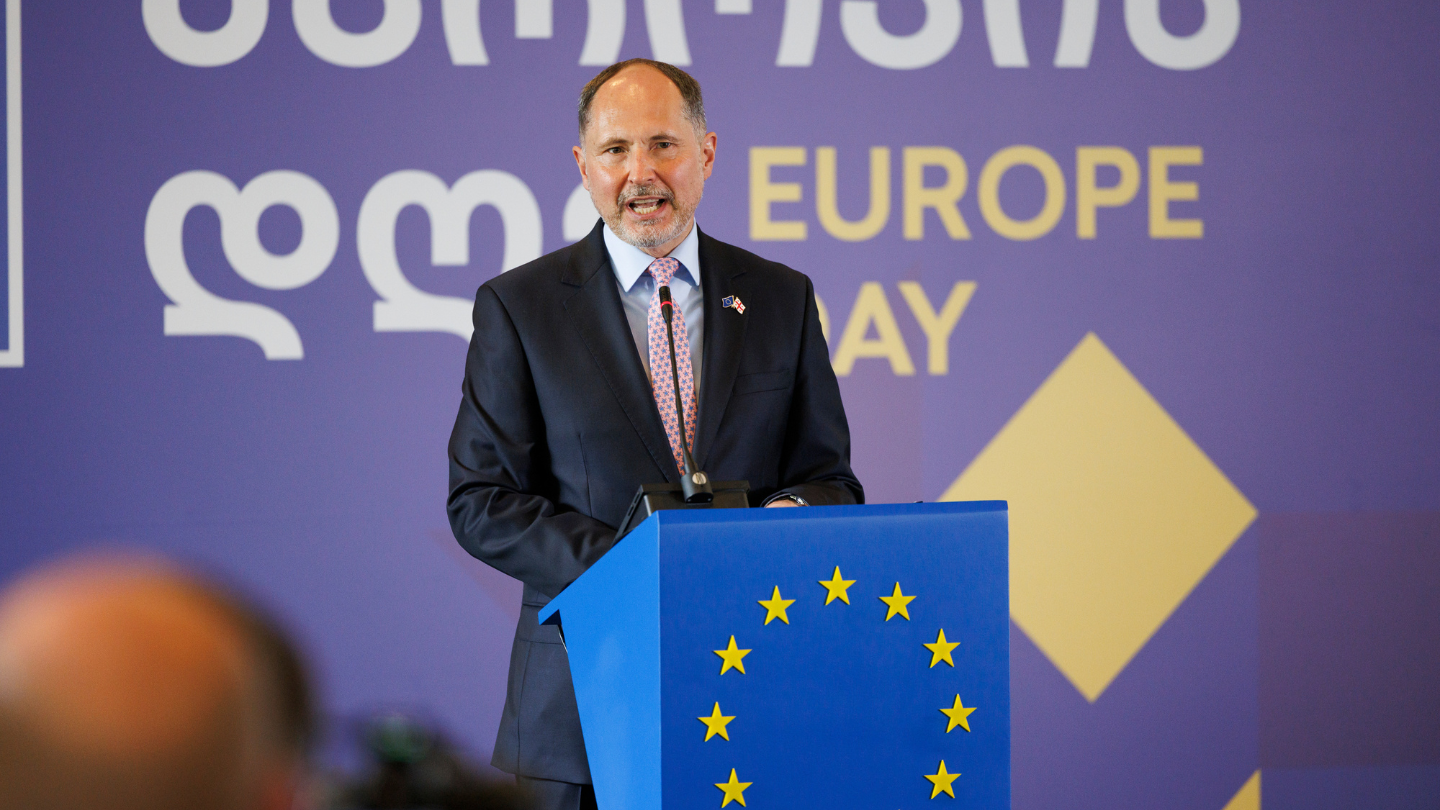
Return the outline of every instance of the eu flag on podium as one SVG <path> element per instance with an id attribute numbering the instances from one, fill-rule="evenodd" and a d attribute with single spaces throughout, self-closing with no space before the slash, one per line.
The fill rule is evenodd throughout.
<path id="1" fill-rule="evenodd" d="M 558 612 L 569 656 L 597 799 L 601 810 L 745 807 L 749 810 L 776 808 L 1009 808 L 1010 786 L 1007 511 L 1003 501 L 789 509 L 661 511 L 649 518 L 540 613 L 542 622 Z"/>

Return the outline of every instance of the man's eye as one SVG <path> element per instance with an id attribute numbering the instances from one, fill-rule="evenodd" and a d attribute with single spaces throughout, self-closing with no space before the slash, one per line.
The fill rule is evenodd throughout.
<path id="1" fill-rule="evenodd" d="M 608 154 L 620 154 L 624 151 L 622 147 L 616 146 L 612 146 L 604 151 Z"/>

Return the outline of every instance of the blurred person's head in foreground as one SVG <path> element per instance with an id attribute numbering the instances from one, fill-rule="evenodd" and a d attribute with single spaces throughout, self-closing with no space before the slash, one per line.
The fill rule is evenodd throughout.
<path id="1" fill-rule="evenodd" d="M 0 593 L 0 810 L 69 810 L 290 810 L 302 783 L 313 724 L 309 686 L 298 655 L 275 625 L 236 597 L 157 559 L 92 558 L 74 560 L 38 570 Z"/>

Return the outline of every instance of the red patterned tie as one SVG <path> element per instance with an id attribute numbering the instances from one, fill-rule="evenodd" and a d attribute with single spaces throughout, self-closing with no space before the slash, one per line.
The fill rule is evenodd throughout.
<path id="1" fill-rule="evenodd" d="M 657 292 L 652 297 L 648 313 L 649 364 L 653 396 L 666 431 L 679 472 L 684 475 L 684 468 L 680 427 L 676 420 L 674 403 L 675 389 L 670 371 L 671 367 L 665 322 L 661 310 L 660 298 Z M 673 329 L 681 404 L 684 420 L 684 443 L 693 448 L 697 408 L 695 399 L 693 370 L 687 330 L 683 314 L 679 306 L 673 306 Z M 655 260 L 646 270 L 654 278 L 656 291 L 662 286 L 669 286 L 681 266 L 677 260 L 668 257 Z"/>

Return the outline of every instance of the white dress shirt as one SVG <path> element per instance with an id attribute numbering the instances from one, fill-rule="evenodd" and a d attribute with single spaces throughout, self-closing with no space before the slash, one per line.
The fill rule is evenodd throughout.
<path id="1" fill-rule="evenodd" d="M 605 243 L 619 288 L 624 311 L 642 364 L 649 376 L 648 312 L 655 289 L 654 279 L 645 272 L 655 258 L 620 239 L 607 225 L 603 230 Z M 670 286 L 672 299 L 684 317 L 691 356 L 697 405 L 700 391 L 704 315 L 702 290 L 699 284 L 698 227 L 692 223 L 690 233 L 668 256 L 677 260 L 681 265 Z"/>

